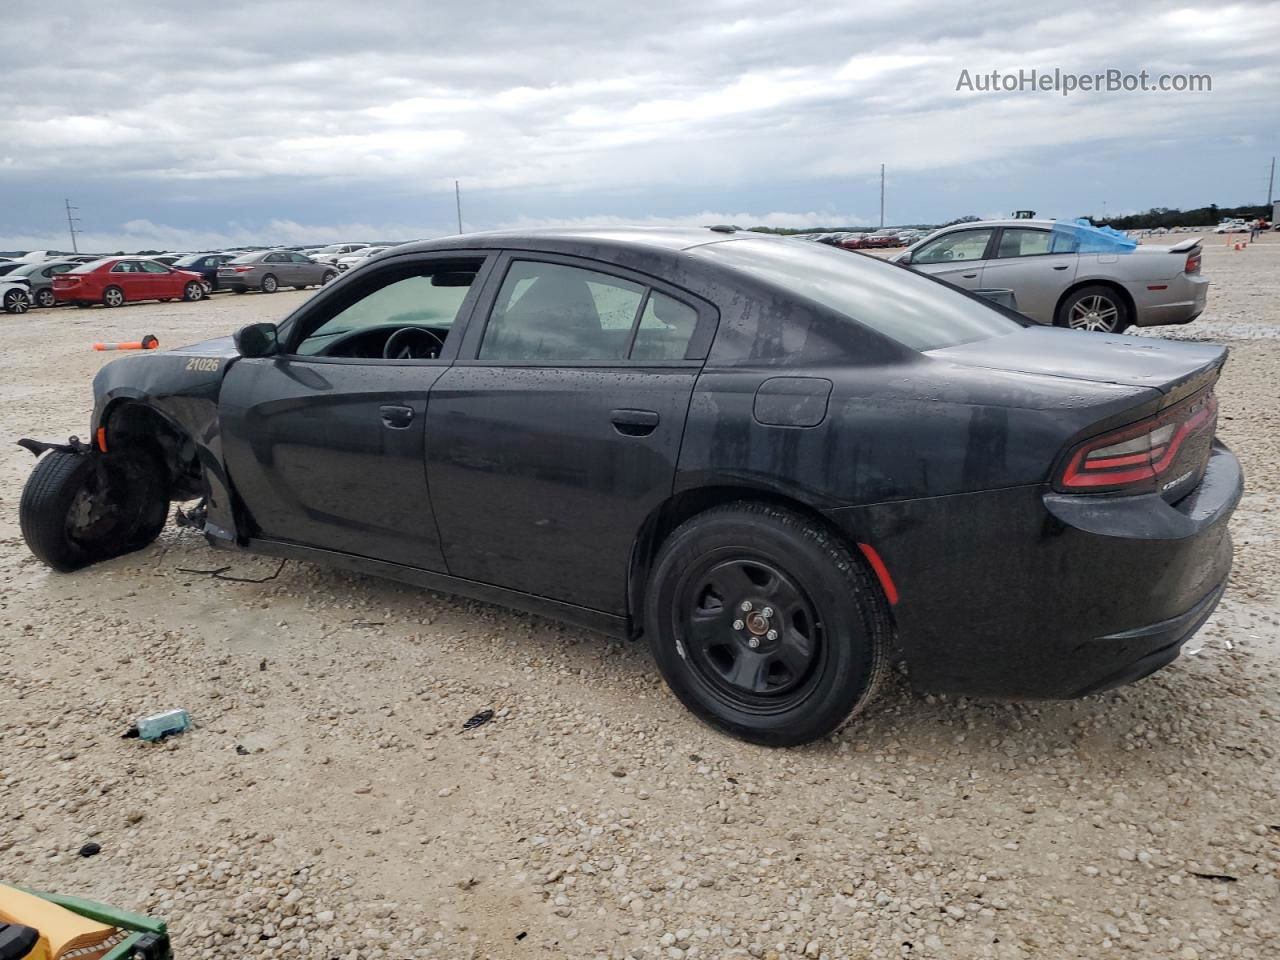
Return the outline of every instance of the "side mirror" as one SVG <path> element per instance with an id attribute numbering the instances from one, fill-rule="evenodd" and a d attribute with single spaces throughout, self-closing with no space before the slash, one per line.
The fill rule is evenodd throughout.
<path id="1" fill-rule="evenodd" d="M 895 262 L 903 264 L 910 264 L 912 261 L 912 252 L 908 250 L 898 255 L 895 259 Z"/>
<path id="2" fill-rule="evenodd" d="M 278 333 L 276 325 L 272 323 L 262 322 L 247 325 L 239 329 L 234 335 L 233 339 L 237 350 L 242 357 L 255 358 L 270 356 L 276 354 L 279 350 Z"/>

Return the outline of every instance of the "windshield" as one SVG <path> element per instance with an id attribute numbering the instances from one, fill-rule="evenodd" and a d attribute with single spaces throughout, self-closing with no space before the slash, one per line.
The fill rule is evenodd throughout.
<path id="1" fill-rule="evenodd" d="M 826 307 L 920 352 L 1011 333 L 1022 329 L 1020 324 L 992 307 L 953 288 L 905 268 L 870 257 L 819 244 L 748 238 L 700 245 L 689 252 L 733 268 Z"/>

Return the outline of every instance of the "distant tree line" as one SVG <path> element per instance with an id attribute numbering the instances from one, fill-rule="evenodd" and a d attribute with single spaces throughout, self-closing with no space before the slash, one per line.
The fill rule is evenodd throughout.
<path id="1" fill-rule="evenodd" d="M 1269 220 L 1272 212 L 1267 205 L 1251 205 L 1221 208 L 1214 204 L 1203 207 L 1184 211 L 1176 208 L 1156 207 L 1142 213 L 1125 216 L 1100 219 L 1089 218 L 1096 225 L 1107 225 L 1122 230 L 1182 226 L 1200 226 L 1215 225 L 1225 218 L 1237 218 L 1248 220 L 1263 218 Z"/>

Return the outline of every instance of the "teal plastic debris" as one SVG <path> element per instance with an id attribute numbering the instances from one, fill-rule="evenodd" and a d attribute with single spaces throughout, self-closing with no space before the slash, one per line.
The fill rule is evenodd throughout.
<path id="1" fill-rule="evenodd" d="M 190 726 L 190 717 L 185 709 L 178 708 L 139 719 L 126 736 L 135 735 L 142 740 L 155 742 L 168 736 L 186 731 Z"/>
<path id="2" fill-rule="evenodd" d="M 1094 226 L 1086 219 L 1081 218 L 1073 222 L 1055 222 L 1052 228 L 1053 237 L 1050 249 L 1056 252 L 1091 253 L 1127 253 L 1136 249 L 1137 243 L 1122 232 L 1108 226 Z"/>

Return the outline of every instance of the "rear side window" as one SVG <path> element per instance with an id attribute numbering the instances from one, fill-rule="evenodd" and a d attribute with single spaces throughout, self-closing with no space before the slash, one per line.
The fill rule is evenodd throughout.
<path id="1" fill-rule="evenodd" d="M 867 256 L 821 245 L 785 240 L 745 239 L 704 244 L 689 251 L 695 255 L 735 269 L 795 296 L 811 301 L 861 324 L 908 347 L 921 351 L 945 347 L 1019 331 L 1023 326 L 987 304 L 952 287 L 911 270 Z"/>
<path id="2" fill-rule="evenodd" d="M 511 363 L 604 362 L 627 360 L 684 360 L 698 323 L 697 310 L 645 285 L 592 270 L 555 263 L 513 260 L 500 290 L 485 331 L 478 359 Z"/>
<path id="3" fill-rule="evenodd" d="M 651 291 L 637 329 L 634 345 L 630 355 L 632 359 L 649 360 L 679 360 L 685 357 L 697 325 L 698 315 L 694 309 L 685 304 L 657 291 Z"/>

